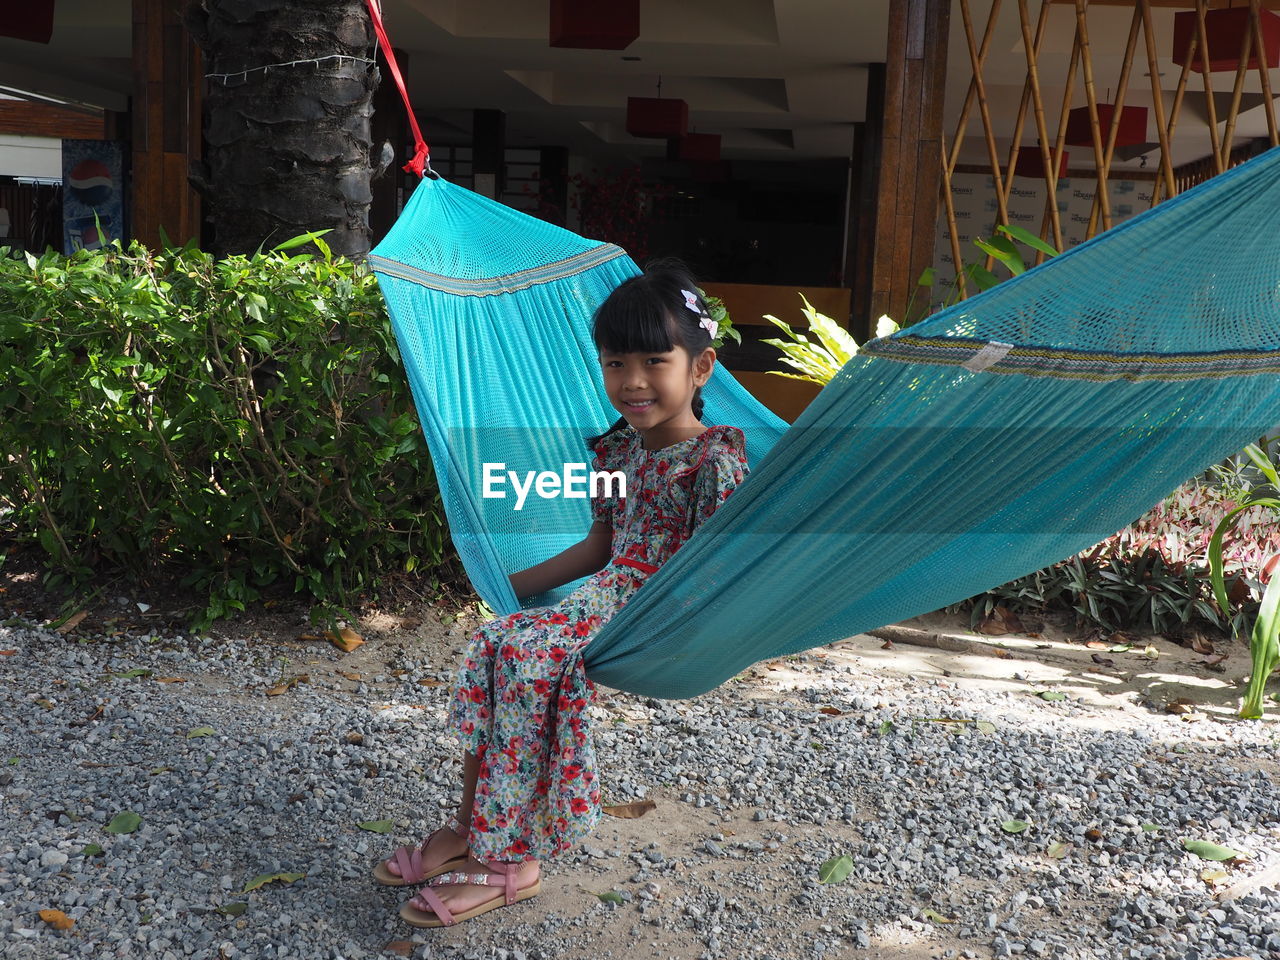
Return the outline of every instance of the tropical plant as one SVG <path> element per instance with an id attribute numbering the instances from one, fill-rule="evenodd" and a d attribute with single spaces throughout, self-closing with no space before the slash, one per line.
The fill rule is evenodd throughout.
<path id="1" fill-rule="evenodd" d="M 858 353 L 859 347 L 851 335 L 831 318 L 819 313 L 801 293 L 802 311 L 808 322 L 809 331 L 817 338 L 816 343 L 773 315 L 763 316 L 786 334 L 789 340 L 768 339 L 761 341 L 777 348 L 783 352 L 782 361 L 800 372 L 768 371 L 775 375 L 823 385 L 830 381 L 849 360 Z M 876 337 L 887 336 L 898 329 L 898 325 L 887 316 L 882 316 L 876 326 Z"/>
<path id="2" fill-rule="evenodd" d="M 940 296 L 933 302 L 936 307 L 949 307 L 961 299 L 963 277 L 965 290 L 970 285 L 980 292 L 990 289 L 1002 281 L 984 263 L 989 259 L 1004 266 L 1011 276 L 1017 276 L 1027 271 L 1027 262 L 1017 244 L 1021 243 L 1048 257 L 1056 256 L 1060 252 L 1039 237 L 1016 225 L 1000 224 L 995 229 L 997 235 L 988 239 L 976 238 L 972 241 L 987 257 L 982 261 L 967 261 L 959 265 L 956 276 L 944 287 Z M 931 266 L 925 270 L 917 282 L 919 288 L 930 289 L 937 284 L 937 270 Z M 908 325 L 918 319 L 913 315 L 914 295 L 907 308 Z"/>
<path id="3" fill-rule="evenodd" d="M 1260 608 L 1252 625 L 1250 640 L 1252 667 L 1251 677 L 1239 715 L 1243 718 L 1256 719 L 1261 717 L 1266 682 L 1280 663 L 1280 576 L 1276 576 L 1280 552 L 1269 558 L 1258 572 L 1256 586 L 1263 586 Z M 1225 536 L 1235 531 L 1245 513 L 1255 508 L 1267 509 L 1280 519 L 1280 472 L 1269 454 L 1259 445 L 1251 445 L 1244 450 L 1264 481 L 1253 485 L 1239 505 L 1220 521 L 1214 531 L 1208 553 L 1212 581 L 1215 597 L 1221 609 L 1228 610 L 1230 601 L 1224 573 L 1223 548 Z"/>

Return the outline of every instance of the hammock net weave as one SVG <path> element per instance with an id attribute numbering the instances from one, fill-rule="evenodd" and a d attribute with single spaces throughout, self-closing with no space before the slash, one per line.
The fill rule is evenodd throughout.
<path id="1" fill-rule="evenodd" d="M 1280 150 L 1273 150 L 1015 278 L 862 349 L 788 429 L 719 367 L 707 393 L 705 421 L 743 427 L 754 471 L 725 504 L 604 628 L 586 649 L 587 672 L 597 682 L 653 697 L 683 698 L 707 691 L 753 662 L 796 652 L 952 604 L 1086 549 L 1131 522 L 1177 486 L 1280 424 L 1280 249 L 1273 227 L 1280 212 Z M 484 462 L 502 462 L 522 474 L 589 460 L 582 439 L 616 419 L 604 395 L 589 327 L 594 307 L 635 268 L 618 248 L 588 241 L 439 180 L 423 180 L 396 226 L 370 259 L 382 284 L 436 469 L 454 542 L 479 594 L 500 613 L 518 608 L 506 576 L 580 540 L 590 525 L 588 500 L 529 498 L 520 512 L 506 499 L 482 499 Z"/>

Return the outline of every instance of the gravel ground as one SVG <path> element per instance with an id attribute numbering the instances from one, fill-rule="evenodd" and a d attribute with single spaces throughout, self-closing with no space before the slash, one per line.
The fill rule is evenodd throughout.
<path id="1" fill-rule="evenodd" d="M 333 647 L 228 636 L 69 638 L 10 620 L 0 632 L 0 957 L 355 958 L 388 955 L 545 960 L 582 957 L 775 958 L 1151 958 L 1280 960 L 1280 892 L 1264 884 L 1231 901 L 1214 898 L 1214 887 L 1245 880 L 1276 861 L 1280 822 L 1275 723 L 1180 723 L 1124 697 L 1105 709 L 1069 694 L 1060 702 L 972 681 L 868 667 L 878 643 L 865 638 L 750 672 L 696 701 L 663 702 L 612 693 L 593 709 L 610 802 L 654 798 L 658 808 L 639 820 L 607 819 L 582 849 L 545 867 L 543 896 L 447 931 L 414 931 L 397 920 L 402 891 L 377 887 L 368 874 L 377 857 L 433 828 L 454 796 L 459 765 L 443 716 L 453 658 L 467 625 L 376 638 L 345 657 Z M 1223 843 L 1249 856 L 1222 866 L 1184 850 L 1183 838 Z M 840 883 L 818 883 L 819 865 L 846 854 L 853 871 Z M 122 811 L 142 818 L 135 832 L 117 835 L 104 829 Z M 254 878 L 282 872 L 304 877 L 243 892 Z M 61 909 L 75 924 L 57 931 L 38 914 Z M 264 691 L 299 672 L 309 679 L 274 697 Z M 359 828 L 359 822 L 393 820 L 387 837 Z M 1001 825 L 1016 818 L 1030 825 L 1015 835 Z"/>

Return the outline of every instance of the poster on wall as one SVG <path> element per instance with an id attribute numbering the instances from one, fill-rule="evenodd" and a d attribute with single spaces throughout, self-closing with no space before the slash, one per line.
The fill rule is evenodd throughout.
<path id="1" fill-rule="evenodd" d="M 69 255 L 80 249 L 94 250 L 124 236 L 123 145 L 117 141 L 64 139 L 62 143 L 63 185 L 64 252 Z"/>

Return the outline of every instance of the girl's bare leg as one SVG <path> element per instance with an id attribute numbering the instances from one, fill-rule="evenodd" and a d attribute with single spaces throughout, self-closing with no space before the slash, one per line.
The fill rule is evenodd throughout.
<path id="1" fill-rule="evenodd" d="M 468 853 L 468 844 L 465 836 L 459 836 L 449 829 L 442 829 L 433 834 L 422 848 L 424 855 L 424 867 L 429 871 L 439 865 Z M 479 762 L 475 754 L 464 752 L 463 765 L 462 799 L 455 816 L 465 832 L 469 828 L 478 776 Z M 388 861 L 388 870 L 399 876 L 399 871 L 392 861 Z"/>
<path id="2" fill-rule="evenodd" d="M 453 913 L 461 913 L 492 900 L 495 895 L 495 887 L 449 884 L 434 889 Z M 479 766 L 479 759 L 473 753 L 465 753 L 463 760 L 463 792 L 457 815 L 458 821 L 464 825 L 469 824 L 473 810 Z M 517 874 L 517 888 L 529 887 L 539 876 L 539 866 L 537 861 L 529 860 L 522 863 Z M 481 863 L 472 858 L 463 869 L 464 872 L 480 874 L 488 872 Z M 450 851 L 447 856 L 459 855 Z M 467 848 L 464 840 L 462 848 Z"/>

